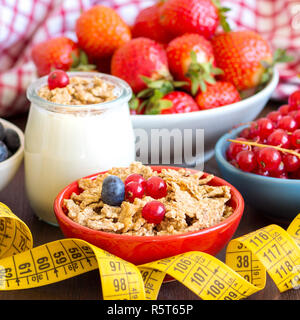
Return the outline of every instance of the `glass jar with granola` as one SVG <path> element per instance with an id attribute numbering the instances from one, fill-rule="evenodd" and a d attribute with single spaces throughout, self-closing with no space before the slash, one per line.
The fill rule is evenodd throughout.
<path id="1" fill-rule="evenodd" d="M 53 211 L 53 202 L 59 191 L 71 182 L 81 177 L 106 170 L 114 166 L 127 167 L 135 158 L 135 151 L 134 134 L 130 118 L 128 103 L 132 94 L 131 90 L 127 83 L 113 76 L 91 72 L 73 72 L 69 74 L 70 81 L 67 86 L 50 90 L 47 84 L 47 77 L 40 78 L 27 89 L 27 96 L 31 103 L 30 110 L 25 132 L 25 178 L 27 194 L 31 205 L 36 215 L 41 219 L 53 225 L 58 225 Z"/>

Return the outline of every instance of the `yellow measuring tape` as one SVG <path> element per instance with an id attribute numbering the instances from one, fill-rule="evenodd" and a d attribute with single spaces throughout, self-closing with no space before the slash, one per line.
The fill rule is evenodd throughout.
<path id="1" fill-rule="evenodd" d="M 245 298 L 265 287 L 267 272 L 281 292 L 300 287 L 300 213 L 294 220 L 286 231 L 277 225 L 270 225 L 246 235 L 233 240 L 228 244 L 225 263 L 206 253 L 193 251 L 142 265 L 136 266 L 82 240 L 76 239 L 62 239 L 33 248 L 32 234 L 26 224 L 13 214 L 8 207 L 0 202 L 0 290 L 10 290 L 25 289 L 42 286 L 64 280 L 92 270 L 99 269 L 102 287 L 103 299 L 110 300 L 126 299 L 133 300 L 156 299 L 166 273 L 180 282 L 204 300 L 236 300 Z"/>

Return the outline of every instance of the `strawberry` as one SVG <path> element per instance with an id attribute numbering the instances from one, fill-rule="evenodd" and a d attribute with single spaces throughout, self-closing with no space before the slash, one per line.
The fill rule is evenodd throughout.
<path id="1" fill-rule="evenodd" d="M 130 29 L 114 9 L 100 5 L 97 5 L 82 13 L 76 22 L 76 33 L 79 45 L 93 61 L 111 56 L 113 52 L 131 39 L 131 33 Z"/>
<path id="2" fill-rule="evenodd" d="M 160 1 L 156 4 L 151 6 L 144 9 L 139 12 L 135 20 L 134 24 L 132 28 L 132 36 L 135 38 L 140 37 L 144 37 L 149 38 L 156 41 L 160 43 L 168 43 L 173 37 L 161 26 L 160 19 L 160 11 L 164 1 Z"/>
<path id="3" fill-rule="evenodd" d="M 241 100 L 239 93 L 235 87 L 231 83 L 222 81 L 218 81 L 213 85 L 208 85 L 205 92 L 199 92 L 195 98 L 200 110 L 205 110 L 219 107 L 223 106 L 237 102 Z"/>
<path id="4" fill-rule="evenodd" d="M 148 38 L 140 37 L 131 40 L 118 49 L 113 55 L 111 65 L 111 74 L 118 77 L 128 82 L 134 93 L 138 93 L 142 90 L 146 89 L 147 85 L 144 81 L 142 77 L 143 76 L 147 77 L 152 80 L 165 79 L 170 79 L 171 77 L 169 72 L 166 52 L 160 44 Z"/>
<path id="5" fill-rule="evenodd" d="M 217 35 L 212 39 L 212 43 L 217 66 L 223 70 L 224 74 L 220 77 L 222 80 L 232 82 L 239 91 L 256 87 L 262 82 L 269 80 L 262 76 L 267 72 L 266 64 L 272 66 L 274 63 L 270 46 L 260 35 L 252 31 L 232 31 L 230 32 L 222 33 Z"/>
<path id="6" fill-rule="evenodd" d="M 224 14 L 229 9 L 221 7 L 219 0 L 167 0 L 161 9 L 160 16 L 161 25 L 171 34 L 178 36 L 188 33 L 197 33 L 204 36 L 205 38 L 210 39 L 214 34 L 220 22 L 224 30 L 229 31 L 229 26 L 226 21 Z"/>
<path id="7" fill-rule="evenodd" d="M 193 98 L 188 94 L 184 92 L 180 91 L 173 91 L 164 96 L 161 100 L 164 101 L 170 101 L 171 103 L 169 108 L 165 108 L 160 111 L 161 114 L 165 114 L 184 113 L 198 111 L 199 111 L 198 105 L 197 104 Z"/>
<path id="8" fill-rule="evenodd" d="M 199 89 L 199 88 L 204 92 L 206 88 L 206 83 L 212 84 L 216 82 L 213 76 L 222 72 L 222 70 L 214 67 L 215 63 L 213 49 L 210 42 L 202 36 L 198 34 L 186 34 L 172 40 L 168 45 L 166 50 L 168 59 L 169 68 L 171 73 L 175 80 L 188 82 L 188 88 L 194 96 Z"/>
<path id="9" fill-rule="evenodd" d="M 65 37 L 58 37 L 36 44 L 32 49 L 31 55 L 39 76 L 43 76 L 49 74 L 52 70 L 57 69 L 68 71 L 74 64 L 78 64 L 79 54 L 79 49 L 76 43 L 69 39 Z"/>
<path id="10" fill-rule="evenodd" d="M 199 108 L 192 96 L 185 92 L 181 91 L 172 91 L 165 95 L 159 96 L 160 95 L 154 96 L 147 102 L 145 110 L 145 114 L 166 114 L 185 113 L 199 111 Z"/>

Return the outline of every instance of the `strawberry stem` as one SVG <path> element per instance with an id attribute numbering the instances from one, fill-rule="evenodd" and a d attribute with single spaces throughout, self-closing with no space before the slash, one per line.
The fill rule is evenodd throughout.
<path id="1" fill-rule="evenodd" d="M 232 9 L 226 7 L 222 7 L 220 0 L 212 0 L 213 4 L 215 5 L 218 10 L 220 22 L 220 26 L 221 25 L 224 32 L 228 32 L 232 30 L 231 29 L 229 24 L 227 21 L 226 13 Z"/>
<path id="2" fill-rule="evenodd" d="M 195 51 L 191 51 L 190 54 L 191 59 L 191 63 L 187 72 L 186 75 L 191 81 L 191 92 L 193 96 L 196 95 L 199 89 L 199 87 L 202 92 L 206 91 L 206 84 L 215 84 L 216 82 L 214 75 L 218 75 L 224 73 L 221 69 L 214 67 L 211 62 L 199 63 L 197 60 L 197 55 Z"/>
<path id="3" fill-rule="evenodd" d="M 172 107 L 172 102 L 167 100 L 162 99 L 165 95 L 171 92 L 176 90 L 176 89 L 188 84 L 187 82 L 181 81 L 174 81 L 171 79 L 163 77 L 157 80 L 153 80 L 150 78 L 141 75 L 142 80 L 144 81 L 147 86 L 147 88 L 138 93 L 136 97 L 144 99 L 143 106 L 145 106 L 145 114 L 159 114 L 161 110 L 166 109 Z"/>
<path id="4" fill-rule="evenodd" d="M 96 65 L 92 64 L 89 63 L 88 57 L 86 53 L 82 50 L 80 50 L 79 57 L 72 53 L 72 57 L 73 61 L 70 71 L 91 71 L 96 69 Z"/>

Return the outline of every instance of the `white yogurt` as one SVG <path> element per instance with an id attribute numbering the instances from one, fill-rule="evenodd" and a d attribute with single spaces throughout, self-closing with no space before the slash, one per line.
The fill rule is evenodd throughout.
<path id="1" fill-rule="evenodd" d="M 128 166 L 135 158 L 135 152 L 134 133 L 131 125 L 128 102 L 131 96 L 131 91 L 127 84 L 118 79 L 105 75 L 110 80 L 119 88 L 119 98 L 109 102 L 96 105 L 90 105 L 82 107 L 74 106 L 60 106 L 46 101 L 35 95 L 36 89 L 40 87 L 41 79 L 38 85 L 33 84 L 28 92 L 28 98 L 32 101 L 25 133 L 25 180 L 27 194 L 31 205 L 36 215 L 41 219 L 49 223 L 57 225 L 53 209 L 54 200 L 60 191 L 70 183 L 82 177 L 115 167 Z M 76 73 L 76 77 L 80 74 L 86 77 L 86 73 Z"/>

